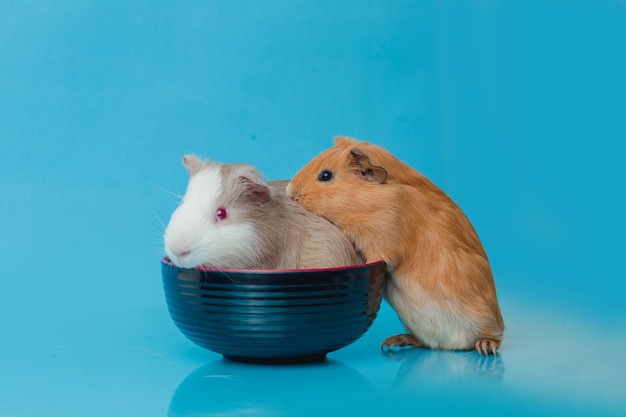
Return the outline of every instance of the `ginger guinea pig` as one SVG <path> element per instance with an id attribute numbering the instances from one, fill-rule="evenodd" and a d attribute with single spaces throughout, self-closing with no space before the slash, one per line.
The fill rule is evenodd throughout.
<path id="1" fill-rule="evenodd" d="M 185 155 L 182 161 L 190 175 L 186 192 L 178 208 L 173 212 L 164 236 L 165 252 L 174 264 L 180 267 L 189 268 L 200 266 L 219 268 L 254 269 L 298 269 L 346 266 L 362 263 L 353 245 L 337 226 L 322 218 L 309 212 L 286 196 L 285 189 L 288 181 L 263 182 L 261 175 L 254 167 L 244 164 L 225 164 L 203 161 L 192 155 Z"/>
<path id="2" fill-rule="evenodd" d="M 486 254 L 474 228 L 461 210 L 447 195 L 424 176 L 381 147 L 339 136 L 333 146 L 314 158 L 296 174 L 287 187 L 287 194 L 308 210 L 329 220 L 341 228 L 368 262 L 381 259 L 386 261 L 391 273 L 391 279 L 386 283 L 385 298 L 395 310 L 408 333 L 389 337 L 381 344 L 383 349 L 395 346 L 408 346 L 450 350 L 476 350 L 481 354 L 495 354 L 503 338 L 504 325 L 497 298 L 494 280 Z"/>

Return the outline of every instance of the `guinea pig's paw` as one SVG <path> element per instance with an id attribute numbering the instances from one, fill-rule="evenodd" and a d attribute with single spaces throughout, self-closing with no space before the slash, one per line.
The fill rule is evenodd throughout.
<path id="1" fill-rule="evenodd" d="M 417 348 L 424 346 L 422 342 L 415 337 L 414 335 L 410 334 L 401 334 L 389 337 L 384 340 L 381 346 L 382 351 L 386 349 L 390 350 L 394 347 L 402 347 L 409 346 Z"/>
<path id="2" fill-rule="evenodd" d="M 501 343 L 498 341 L 487 339 L 483 339 L 476 342 L 475 348 L 482 357 L 483 353 L 487 356 L 491 353 L 496 357 L 497 351 Z"/>

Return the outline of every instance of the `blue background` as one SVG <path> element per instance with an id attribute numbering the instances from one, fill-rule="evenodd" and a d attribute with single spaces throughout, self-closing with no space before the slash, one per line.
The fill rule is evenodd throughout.
<path id="1" fill-rule="evenodd" d="M 1 2 L 0 7 L 0 254 L 0 416 L 310 415 L 352 413 L 438 412 L 484 415 L 521 414 L 618 415 L 626 413 L 626 326 L 624 248 L 626 200 L 626 3 L 622 1 L 330 1 L 91 2 L 65 1 Z M 180 156 L 190 152 L 222 162 L 246 162 L 257 166 L 270 179 L 289 178 L 340 134 L 380 144 L 432 179 L 462 207 L 477 229 L 492 263 L 507 331 L 498 359 L 483 360 L 477 354 L 404 350 L 385 357 L 377 348 L 383 339 L 402 330 L 394 313 L 385 303 L 372 329 L 355 344 L 329 355 L 328 363 L 293 367 L 261 367 L 231 363 L 190 343 L 174 328 L 164 304 L 159 267 L 164 227 L 187 183 Z"/>

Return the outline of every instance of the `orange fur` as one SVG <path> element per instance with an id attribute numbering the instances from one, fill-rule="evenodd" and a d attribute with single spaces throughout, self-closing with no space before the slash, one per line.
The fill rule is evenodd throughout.
<path id="1" fill-rule="evenodd" d="M 382 345 L 388 347 L 407 344 L 422 345 L 436 349 L 476 349 L 481 353 L 495 353 L 503 337 L 504 326 L 497 299 L 494 280 L 485 251 L 472 225 L 462 211 L 447 195 L 420 173 L 404 163 L 383 148 L 341 136 L 335 140 L 335 145 L 322 153 L 307 164 L 289 183 L 288 194 L 310 211 L 327 218 L 342 229 L 368 261 L 384 259 L 393 273 L 386 287 L 385 296 L 398 315 L 405 327 L 416 340 L 410 343 L 406 342 L 406 337 L 390 338 Z M 321 171 L 329 171 L 333 175 L 331 181 L 318 181 Z"/>

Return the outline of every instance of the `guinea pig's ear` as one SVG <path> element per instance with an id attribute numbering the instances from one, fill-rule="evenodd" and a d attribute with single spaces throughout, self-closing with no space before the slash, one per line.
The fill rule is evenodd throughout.
<path id="1" fill-rule="evenodd" d="M 266 202 L 270 200 L 271 196 L 271 191 L 268 185 L 258 180 L 248 177 L 244 176 L 240 176 L 238 179 L 244 188 L 244 194 L 250 201 L 261 204 Z"/>
<path id="2" fill-rule="evenodd" d="M 350 151 L 349 158 L 349 164 L 362 179 L 366 181 L 375 183 L 382 184 L 386 181 L 388 175 L 387 170 L 382 167 L 378 166 L 372 164 L 368 156 L 359 149 L 355 148 Z"/>
<path id="3" fill-rule="evenodd" d="M 182 160 L 183 164 L 190 175 L 194 175 L 200 171 L 204 163 L 197 157 L 194 155 L 188 154 L 183 156 Z"/>

